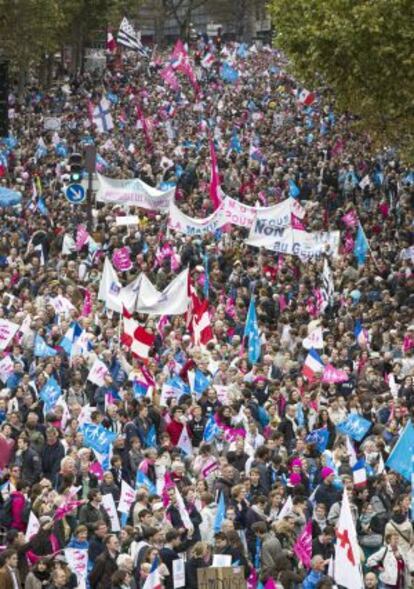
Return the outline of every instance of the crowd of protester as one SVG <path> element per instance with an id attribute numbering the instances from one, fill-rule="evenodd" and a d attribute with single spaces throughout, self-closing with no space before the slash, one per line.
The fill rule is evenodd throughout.
<path id="1" fill-rule="evenodd" d="M 232 44 L 210 45 L 201 39 L 190 49 L 201 90 L 198 96 L 183 77 L 181 91 L 170 90 L 158 74 L 169 54 L 157 52 L 148 61 L 120 51 L 102 73 L 87 72 L 73 79 L 58 71 L 52 88 L 40 88 L 34 78 L 22 97 L 10 95 L 10 138 L 2 143 L 1 186 L 22 192 L 22 204 L 2 209 L 0 249 L 0 318 L 26 326 L 1 353 L 14 363 L 0 391 L 1 588 L 72 589 L 81 585 L 64 556 L 67 548 L 88 549 L 87 587 L 94 589 L 142 588 L 156 560 L 164 589 L 173 589 L 173 560 L 184 557 L 187 589 L 197 589 L 197 570 L 210 566 L 216 555 L 228 555 L 251 585 L 252 570 L 264 585 L 271 578 L 279 589 L 334 587 L 329 566 L 335 547 L 335 532 L 344 488 L 348 494 L 360 548 L 365 586 L 398 589 L 413 586 L 414 556 L 410 483 L 386 465 L 387 458 L 412 414 L 414 391 L 413 190 L 412 175 L 393 148 L 378 149 L 368 136 L 354 131 L 352 115 L 337 113 L 330 88 L 317 87 L 310 107 L 298 102 L 299 83 L 290 75 L 287 61 L 275 50 L 254 48 L 233 61 L 240 78 L 233 84 L 222 81 L 219 64 L 236 50 Z M 339 253 L 329 258 L 335 294 L 322 312 L 315 302 L 315 290 L 320 289 L 324 257 L 305 260 L 245 245 L 248 230 L 234 226 L 220 234 L 188 237 L 167 229 L 166 214 L 130 207 L 126 213 L 139 215 L 138 227 L 118 225 L 115 219 L 126 212 L 119 206 L 93 203 L 91 235 L 99 251 L 62 249 L 65 235 L 75 238 L 78 225 L 86 221 L 86 205 L 71 205 L 62 194 L 69 177 L 68 156 L 93 140 L 97 147 L 99 171 L 113 178 L 139 178 L 154 187 L 176 184 L 176 203 L 188 216 L 202 218 L 214 211 L 209 195 L 210 163 L 208 135 L 214 137 L 222 192 L 248 205 L 271 206 L 288 197 L 290 179 L 301 190 L 298 199 L 307 212 L 303 222 L 308 231 L 341 231 Z M 169 317 L 161 329 L 156 316 L 135 315 L 156 338 L 147 363 L 133 356 L 120 340 L 122 318 L 97 297 L 105 257 L 127 245 L 134 266 L 120 278 L 125 285 L 143 271 L 161 291 L 179 270 L 171 268 L 171 255 L 160 258 L 159 251 L 170 243 L 181 269 L 189 266 L 192 284 L 201 298 L 205 295 L 206 262 L 208 258 L 208 300 L 213 339 L 204 346 L 195 346 L 185 315 Z M 323 327 L 322 361 L 348 373 L 348 381 L 333 385 L 303 378 L 302 369 L 308 351 L 302 345 L 311 325 Z M 90 467 L 100 459 L 85 443 L 79 420 L 86 405 L 92 408 L 88 419 L 116 434 L 110 459 L 103 474 Z M 356 486 L 348 441 L 335 427 L 354 412 L 373 424 L 361 442 L 352 442 L 358 460 L 363 458 L 368 479 Z M 160 404 L 162 385 L 175 375 L 188 385 L 188 371 L 198 369 L 211 381 L 202 395 L 184 392 Z M 120 530 L 115 533 L 101 497 L 110 494 L 118 505 L 123 480 L 137 493 Z M 261 358 L 252 366 L 244 340 L 247 309 L 254 293 L 261 337 Z M 97 133 L 88 116 L 90 106 L 109 94 L 115 127 L 111 133 Z M 74 320 L 88 333 L 88 350 L 70 357 L 59 343 Z M 342 221 L 354 210 L 370 244 L 365 264 L 359 265 L 353 251 L 357 228 Z M 312 523 L 312 560 L 306 568 L 295 555 L 294 545 L 309 519 Z M 48 412 L 38 393 L 51 376 L 60 384 L 63 401 Z M 86 379 L 96 357 L 111 371 L 100 388 Z M 133 384 L 143 369 L 156 382 L 148 395 L 135 394 Z M 34 356 L 34 339 L 38 334 L 58 354 L 48 357 Z M 151 145 L 137 126 L 136 99 L 148 119 Z M 330 436 L 322 453 L 310 433 L 325 428 Z M 184 427 L 194 448 L 190 456 L 177 446 Z M 74 305 L 59 315 L 51 301 L 59 295 Z M 358 319 L 367 331 L 367 344 L 359 344 L 353 332 Z M 206 442 L 205 428 L 212 415 L 222 427 Z M 41 528 L 29 538 L 26 533 L 31 512 L 36 516 Z M 226 507 L 219 531 L 215 525 L 220 497 Z M 82 315 L 85 289 L 91 292 L 91 313 Z M 204 69 L 200 63 L 206 52 L 214 53 L 215 63 Z M 48 117 L 61 121 L 57 132 L 43 128 Z M 178 492 L 183 500 L 191 525 L 183 521 Z M 60 518 L 58 509 L 72 500 L 74 507 Z M 155 488 L 135 482 L 141 471 Z M 154 425 L 156 438 L 149 447 L 148 433 Z M 361 188 L 360 181 L 368 175 L 371 181 Z M 240 434 L 226 436 L 226 427 Z"/>

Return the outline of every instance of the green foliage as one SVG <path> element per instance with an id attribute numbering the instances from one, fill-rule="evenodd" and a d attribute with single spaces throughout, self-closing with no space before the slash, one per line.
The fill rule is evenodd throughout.
<path id="1" fill-rule="evenodd" d="M 349 110 L 360 117 L 359 126 L 381 142 L 398 143 L 410 151 L 413 145 L 414 101 L 414 4 L 412 0 L 288 0 L 270 0 L 269 6 L 276 31 L 276 45 L 282 48 L 291 60 L 294 71 L 305 83 L 312 85 L 316 75 L 320 74 L 324 81 L 335 91 L 338 107 L 344 111 Z"/>
<path id="2" fill-rule="evenodd" d="M 138 0 L 0 0 L 0 12 L 2 16 L 0 23 L 1 53 L 11 61 L 12 67 L 27 71 L 32 66 L 39 64 L 46 55 L 52 54 L 65 44 L 82 47 L 87 43 L 93 42 L 100 30 L 104 30 L 108 24 L 116 27 L 119 23 L 122 16 L 132 7 L 138 7 Z"/>

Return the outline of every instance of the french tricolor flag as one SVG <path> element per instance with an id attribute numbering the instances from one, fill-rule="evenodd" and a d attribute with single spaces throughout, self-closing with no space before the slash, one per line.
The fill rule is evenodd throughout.
<path id="1" fill-rule="evenodd" d="M 305 378 L 310 382 L 314 382 L 321 375 L 323 371 L 324 365 L 318 353 L 312 348 L 307 355 L 302 369 L 302 373 Z"/>
<path id="2" fill-rule="evenodd" d="M 207 53 L 201 61 L 201 64 L 203 68 L 207 69 L 211 67 L 215 60 L 215 56 L 211 53 Z"/>
<path id="3" fill-rule="evenodd" d="M 161 580 L 159 570 L 159 559 L 156 557 L 153 563 L 149 574 L 145 581 L 144 586 L 143 584 L 143 589 L 162 589 Z"/>
<path id="4" fill-rule="evenodd" d="M 297 90 L 297 96 L 298 102 L 306 106 L 310 106 L 315 100 L 315 94 L 303 88 Z"/>
<path id="5" fill-rule="evenodd" d="M 356 462 L 352 468 L 354 487 L 364 487 L 367 483 L 367 471 L 366 471 L 364 459 L 361 459 Z"/>

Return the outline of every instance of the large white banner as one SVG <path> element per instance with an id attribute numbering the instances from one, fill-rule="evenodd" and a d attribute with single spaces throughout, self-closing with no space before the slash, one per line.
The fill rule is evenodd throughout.
<path id="1" fill-rule="evenodd" d="M 287 226 L 291 224 L 291 215 L 293 214 L 300 219 L 304 218 L 305 211 L 298 201 L 292 198 L 289 198 L 271 207 L 254 207 L 246 205 L 232 198 L 227 196 L 223 202 L 223 206 L 226 222 L 235 225 L 247 228 L 251 228 L 256 218 L 261 219 L 266 219 L 266 222 L 270 222 L 282 226 Z"/>
<path id="2" fill-rule="evenodd" d="M 117 179 L 111 179 L 97 173 L 99 187 L 96 196 L 97 201 L 112 204 L 119 204 L 131 206 L 137 206 L 146 209 L 156 211 L 168 211 L 170 203 L 173 200 L 175 192 L 175 187 L 165 191 L 161 191 L 148 185 L 140 179 L 127 179 L 123 180 Z"/>
<path id="3" fill-rule="evenodd" d="M 222 227 L 226 224 L 226 220 L 223 207 L 223 204 L 211 215 L 203 219 L 196 219 L 188 216 L 181 212 L 177 206 L 171 201 L 169 212 L 168 227 L 180 233 L 187 235 L 203 235 L 214 232 Z"/>
<path id="4" fill-rule="evenodd" d="M 328 232 L 317 232 L 311 233 L 286 227 L 256 219 L 254 224 L 251 229 L 249 237 L 246 241 L 247 244 L 257 247 L 263 247 L 277 253 L 296 255 L 304 260 L 324 254 L 337 256 L 338 252 L 340 235 L 340 231 Z"/>

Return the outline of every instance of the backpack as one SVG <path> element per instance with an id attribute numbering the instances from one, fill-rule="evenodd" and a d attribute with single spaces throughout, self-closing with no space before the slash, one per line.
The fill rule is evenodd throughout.
<path id="1" fill-rule="evenodd" d="M 0 521 L 2 526 L 8 528 L 11 526 L 12 520 L 12 499 L 10 496 L 5 502 L 1 508 L 0 511 Z"/>
<path id="2" fill-rule="evenodd" d="M 6 528 L 10 528 L 12 521 L 12 511 L 13 497 L 10 496 L 3 505 L 0 509 L 0 524 Z M 21 518 L 24 523 L 28 523 L 29 518 L 31 509 L 31 505 L 30 501 L 26 500 L 24 506 L 22 513 Z"/>

